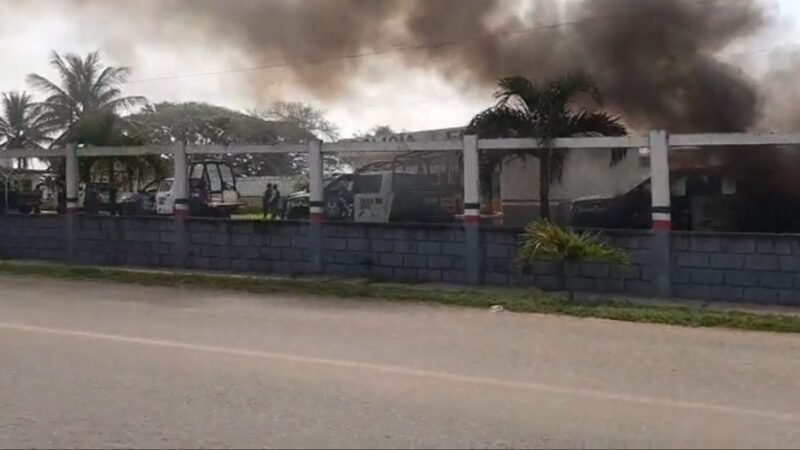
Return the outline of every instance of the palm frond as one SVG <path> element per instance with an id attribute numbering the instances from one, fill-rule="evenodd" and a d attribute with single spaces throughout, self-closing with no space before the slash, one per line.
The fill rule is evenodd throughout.
<path id="1" fill-rule="evenodd" d="M 106 109 L 112 111 L 126 110 L 147 105 L 148 101 L 146 97 L 142 96 L 124 96 L 108 101 L 101 105 L 100 105 L 102 109 Z"/>
<path id="2" fill-rule="evenodd" d="M 588 232 L 576 232 L 557 226 L 546 220 L 541 220 L 529 224 L 521 236 L 521 242 L 516 257 L 517 263 L 522 267 L 526 267 L 534 262 L 544 260 L 555 260 L 568 263 L 589 262 L 602 262 L 624 266 L 630 266 L 630 255 L 624 250 L 613 246 L 604 241 L 599 234 Z"/>
<path id="3" fill-rule="evenodd" d="M 620 118 L 603 111 L 595 112 L 591 112 L 587 110 L 583 110 L 570 118 L 570 128 L 572 136 L 623 136 L 627 135 L 627 130 L 625 126 L 620 123 Z"/>
<path id="4" fill-rule="evenodd" d="M 572 117 L 570 127 L 573 131 L 573 136 L 623 136 L 627 135 L 627 129 L 624 125 L 620 123 L 620 118 L 605 112 L 592 112 L 585 110 Z M 628 148 L 612 148 L 610 165 L 614 166 L 626 158 L 628 152 Z"/>
<path id="5" fill-rule="evenodd" d="M 578 94 L 588 94 L 600 107 L 604 103 L 600 92 L 593 78 L 588 73 L 581 71 L 575 71 L 552 79 L 547 85 L 546 96 L 550 98 L 551 102 L 556 105 L 567 105 L 573 101 Z"/>
<path id="6" fill-rule="evenodd" d="M 94 81 L 92 90 L 95 95 L 100 95 L 110 87 L 117 86 L 126 83 L 131 71 L 129 67 L 113 67 L 109 66 L 102 70 L 100 74 Z"/>
<path id="7" fill-rule="evenodd" d="M 482 138 L 508 138 L 531 137 L 535 135 L 536 130 L 533 122 L 527 113 L 518 109 L 501 105 L 497 105 L 486 110 L 475 116 L 467 127 L 466 134 L 475 134 Z"/>
<path id="8" fill-rule="evenodd" d="M 541 94 L 535 82 L 522 76 L 515 76 L 503 78 L 498 81 L 498 88 L 494 95 L 497 100 L 497 105 L 505 107 L 510 106 L 530 111 L 530 106 L 540 104 Z"/>
<path id="9" fill-rule="evenodd" d="M 46 78 L 40 75 L 31 73 L 26 77 L 26 81 L 35 88 L 47 94 L 51 97 L 56 97 L 71 98 L 70 94 L 53 82 Z"/>

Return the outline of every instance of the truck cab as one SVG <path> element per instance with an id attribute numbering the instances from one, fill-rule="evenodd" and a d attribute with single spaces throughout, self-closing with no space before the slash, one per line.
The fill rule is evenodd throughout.
<path id="1" fill-rule="evenodd" d="M 242 205 L 236 186 L 236 178 L 229 164 L 221 161 L 200 161 L 192 164 L 189 169 L 188 188 L 190 211 L 191 215 L 199 216 L 228 217 L 236 212 Z M 156 213 L 162 215 L 174 215 L 176 198 L 174 178 L 166 178 L 159 182 L 155 197 Z"/>
<path id="2" fill-rule="evenodd" d="M 187 185 L 190 214 L 194 216 L 228 217 L 236 212 L 241 205 L 239 194 L 236 188 L 236 177 L 229 164 L 222 161 L 201 161 L 192 164 L 188 171 L 188 185 Z M 172 215 L 175 211 L 175 205 L 177 197 L 174 178 L 166 178 L 152 182 L 139 192 L 124 195 L 120 209 L 123 213 L 132 215 L 145 214 Z"/>

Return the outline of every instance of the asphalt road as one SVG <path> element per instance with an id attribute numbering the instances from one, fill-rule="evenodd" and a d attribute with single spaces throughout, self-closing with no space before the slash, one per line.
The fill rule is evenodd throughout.
<path id="1" fill-rule="evenodd" d="M 689 329 L 416 305 L 284 297 L 265 297 L 228 293 L 0 277 L 0 447 L 457 447 L 478 448 L 579 447 L 800 447 L 800 336 Z"/>

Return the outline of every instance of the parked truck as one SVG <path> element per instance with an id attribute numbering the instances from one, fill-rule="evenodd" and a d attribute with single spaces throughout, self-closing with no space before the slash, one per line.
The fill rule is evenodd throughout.
<path id="1" fill-rule="evenodd" d="M 367 165 L 350 174 L 341 174 L 326 178 L 323 183 L 324 208 L 327 220 L 381 223 L 394 222 L 453 222 L 463 209 L 463 191 L 459 160 L 447 154 L 433 154 L 425 152 L 412 152 L 395 157 L 389 161 L 383 161 Z M 307 188 L 287 196 L 286 215 L 287 219 L 303 219 L 308 217 L 309 193 Z"/>
<path id="2" fill-rule="evenodd" d="M 215 217 L 229 217 L 237 212 L 242 205 L 236 186 L 236 176 L 230 165 L 223 161 L 212 160 L 193 162 L 188 169 L 187 187 L 190 215 L 194 216 Z M 127 215 L 174 215 L 177 196 L 174 177 L 155 180 L 137 193 L 122 194 L 120 201 L 120 212 Z"/>

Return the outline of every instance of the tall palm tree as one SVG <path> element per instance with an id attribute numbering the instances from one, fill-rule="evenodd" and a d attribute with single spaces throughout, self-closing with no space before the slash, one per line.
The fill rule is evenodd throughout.
<path id="1" fill-rule="evenodd" d="M 27 78 L 28 82 L 47 96 L 41 104 L 43 118 L 49 127 L 61 130 L 61 135 L 56 139 L 55 144 L 70 142 L 80 143 L 81 137 L 77 126 L 82 121 L 104 116 L 109 114 L 118 115 L 125 110 L 146 104 L 147 100 L 141 96 L 125 96 L 121 87 L 126 83 L 131 71 L 128 67 L 103 66 L 98 52 L 89 53 L 84 58 L 75 54 L 60 55 L 53 51 L 49 62 L 57 73 L 59 82 L 54 82 L 43 76 L 36 74 L 29 74 Z"/>
<path id="2" fill-rule="evenodd" d="M 31 96 L 25 92 L 4 93 L 0 102 L 0 148 L 11 149 L 40 148 L 49 140 L 41 108 L 36 104 Z M 24 158 L 19 161 L 20 167 L 25 167 L 28 163 Z"/>
<path id="3" fill-rule="evenodd" d="M 47 96 L 39 105 L 42 111 L 42 119 L 49 128 L 58 130 L 59 134 L 54 140 L 53 145 L 62 145 L 70 143 L 100 146 L 127 145 L 141 145 L 122 132 L 119 126 L 126 127 L 127 121 L 120 114 L 135 107 L 148 105 L 144 96 L 128 96 L 123 93 L 122 87 L 127 81 L 132 69 L 125 67 L 104 66 L 98 52 L 89 53 L 84 57 L 74 54 L 61 55 L 53 51 L 49 62 L 58 75 L 57 82 L 40 75 L 30 73 L 27 78 L 28 82 Z M 82 166 L 84 177 L 90 176 L 92 169 L 99 164 L 107 169 L 109 182 L 115 180 L 115 166 L 122 165 L 126 173 L 133 166 L 137 172 L 144 166 L 160 165 L 160 161 L 141 158 L 105 158 L 89 159 Z M 56 170 L 64 169 L 56 162 Z M 161 168 L 152 167 L 157 173 Z"/>
<path id="4" fill-rule="evenodd" d="M 533 157 L 539 160 L 540 214 L 543 219 L 550 219 L 550 187 L 553 181 L 560 180 L 569 153 L 567 149 L 554 148 L 553 143 L 556 138 L 579 136 L 620 136 L 628 134 L 626 128 L 619 122 L 619 118 L 601 110 L 578 106 L 577 101 L 583 93 L 598 106 L 602 106 L 602 100 L 598 89 L 590 76 L 582 72 L 576 72 L 547 80 L 543 85 L 521 76 L 510 77 L 499 80 L 495 96 L 497 103 L 473 118 L 467 129 L 468 133 L 484 138 L 538 138 L 541 142 L 541 148 L 510 151 L 500 151 L 482 152 L 480 159 L 481 185 L 485 188 L 490 185 L 494 171 L 507 159 Z M 614 150 L 612 154 L 612 164 L 617 162 L 625 156 L 625 150 Z"/>

